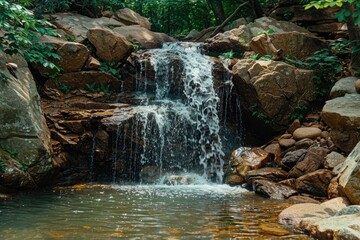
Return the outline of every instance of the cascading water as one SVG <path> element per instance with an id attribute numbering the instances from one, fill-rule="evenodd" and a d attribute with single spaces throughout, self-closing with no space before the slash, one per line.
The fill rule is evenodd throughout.
<path id="1" fill-rule="evenodd" d="M 131 151 L 127 153 L 133 166 L 140 164 L 143 169 L 153 169 L 160 177 L 164 174 L 195 173 L 201 174 L 207 179 L 222 183 L 224 157 L 224 153 L 220 131 L 221 121 L 227 121 L 219 118 L 219 114 L 224 115 L 222 107 L 229 105 L 230 95 L 221 96 L 221 102 L 214 86 L 213 71 L 214 64 L 211 58 L 202 54 L 200 44 L 188 43 L 172 43 L 164 45 L 162 49 L 150 50 L 142 54 L 137 63 L 137 97 L 143 99 L 142 103 L 134 109 L 136 113 L 131 124 L 131 135 L 128 143 L 123 142 L 119 143 L 119 137 L 115 139 L 116 151 L 121 148 L 118 144 L 126 144 L 131 145 Z M 222 83 L 225 79 L 219 79 Z M 120 158 L 115 155 L 114 159 Z"/>

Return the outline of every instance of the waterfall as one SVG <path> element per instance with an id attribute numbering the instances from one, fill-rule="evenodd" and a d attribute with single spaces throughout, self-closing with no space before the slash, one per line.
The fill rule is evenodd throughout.
<path id="1" fill-rule="evenodd" d="M 195 173 L 202 175 L 206 179 L 222 183 L 223 169 L 225 155 L 221 133 L 220 126 L 226 122 L 227 109 L 224 113 L 222 108 L 230 106 L 232 86 L 229 82 L 225 84 L 221 94 L 214 88 L 213 70 L 214 64 L 211 58 L 202 54 L 200 44 L 190 43 L 170 43 L 164 45 L 162 49 L 149 50 L 143 53 L 137 62 L 137 97 L 145 100 L 138 106 L 134 107 L 134 116 L 132 120 L 131 137 L 120 142 L 119 136 L 115 140 L 115 145 L 127 144 L 131 150 L 126 161 L 131 162 L 131 166 L 141 165 L 142 169 L 149 169 L 160 176 L 164 174 Z M 119 146 L 115 146 L 114 150 L 118 153 Z M 127 154 L 124 149 L 123 155 Z M 221 119 L 225 115 L 225 119 Z"/>

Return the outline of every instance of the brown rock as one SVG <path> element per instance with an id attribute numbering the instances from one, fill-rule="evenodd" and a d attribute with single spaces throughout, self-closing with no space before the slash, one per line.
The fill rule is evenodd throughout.
<path id="1" fill-rule="evenodd" d="M 320 204 L 323 206 L 331 209 L 336 211 L 337 212 L 344 208 L 345 208 L 350 205 L 350 203 L 348 199 L 343 197 L 337 197 L 330 200 L 326 201 Z"/>
<path id="2" fill-rule="evenodd" d="M 360 79 L 358 79 L 357 81 L 356 79 L 355 85 L 355 89 L 357 93 L 360 93 Z"/>
<path id="3" fill-rule="evenodd" d="M 318 128 L 312 127 L 302 127 L 304 128 L 299 128 L 294 131 L 293 135 L 294 139 L 299 140 L 307 138 L 311 139 L 315 139 L 320 136 L 322 131 Z"/>
<path id="4" fill-rule="evenodd" d="M 82 120 L 60 120 L 59 123 L 67 128 L 71 131 L 78 134 L 84 133 L 85 129 L 83 125 Z"/>
<path id="5" fill-rule="evenodd" d="M 243 184 L 245 181 L 243 177 L 238 175 L 231 175 L 225 178 L 225 183 L 230 185 L 231 186 L 235 186 Z"/>
<path id="6" fill-rule="evenodd" d="M 292 139 L 280 139 L 279 142 L 280 146 L 286 148 L 292 147 L 296 142 L 295 140 L 291 138 Z"/>
<path id="7" fill-rule="evenodd" d="M 292 138 L 292 134 L 287 133 L 282 135 L 281 135 L 279 139 L 291 139 Z"/>
<path id="8" fill-rule="evenodd" d="M 328 198 L 336 198 L 341 196 L 339 187 L 339 183 L 338 181 L 339 177 L 338 176 L 331 179 L 330 183 L 328 187 Z"/>
<path id="9" fill-rule="evenodd" d="M 280 199 L 289 198 L 289 197 L 297 194 L 297 191 L 287 186 L 267 180 L 263 179 L 255 179 L 253 182 L 253 188 L 256 193 L 273 199 Z"/>
<path id="10" fill-rule="evenodd" d="M 254 37 L 250 43 L 250 48 L 255 52 L 261 55 L 274 54 L 273 48 L 271 48 L 268 42 L 269 37 L 273 46 L 277 49 L 282 49 L 284 55 L 290 55 L 294 56 L 298 59 L 303 59 L 312 55 L 316 51 L 324 47 L 324 42 L 318 38 L 314 36 L 307 34 L 296 32 L 288 32 L 279 33 L 275 33 L 268 35 L 263 34 Z"/>
<path id="11" fill-rule="evenodd" d="M 311 147 L 307 152 L 303 160 L 297 162 L 295 166 L 290 170 L 289 175 L 291 177 L 297 178 L 307 173 L 313 172 L 314 171 L 318 169 L 323 164 L 324 160 L 325 157 L 327 153 L 327 149 L 320 147 Z"/>
<path id="12" fill-rule="evenodd" d="M 268 168 L 262 168 L 254 170 L 247 172 L 246 176 L 246 180 L 248 184 L 252 185 L 253 180 L 259 178 L 263 178 L 274 182 L 278 182 L 287 178 L 287 172 L 281 169 L 277 168 L 272 168 L 266 167 Z"/>
<path id="13" fill-rule="evenodd" d="M 328 196 L 328 187 L 332 178 L 334 177 L 334 175 L 331 170 L 321 169 L 314 172 L 311 172 L 300 177 L 296 179 L 296 188 L 299 192 L 311 194 L 315 196 L 326 197 Z"/>
<path id="14" fill-rule="evenodd" d="M 298 226 L 303 219 L 308 217 L 327 218 L 336 213 L 335 212 L 335 211 L 330 210 L 326 207 L 319 205 L 321 204 L 307 203 L 303 203 L 301 204 L 296 204 L 287 208 L 280 213 L 279 216 L 279 221 L 281 224 Z"/>
<path id="15" fill-rule="evenodd" d="M 95 58 L 90 56 L 87 61 L 84 67 L 84 70 L 88 71 L 91 70 L 98 70 L 100 67 L 100 62 Z"/>
<path id="16" fill-rule="evenodd" d="M 135 26 L 126 26 L 114 28 L 113 31 L 118 33 L 125 37 L 127 39 L 128 39 L 135 44 L 137 44 L 146 49 L 159 48 L 161 47 L 163 43 L 169 42 L 173 42 L 176 40 L 175 39 L 163 33 L 153 32 L 143 27 L 134 25 Z"/>
<path id="17" fill-rule="evenodd" d="M 95 87 L 99 87 L 101 83 L 105 86 L 111 84 L 111 90 L 115 91 L 119 90 L 121 86 L 121 82 L 113 76 L 107 73 L 98 71 L 83 71 L 81 72 L 66 73 L 55 79 L 49 79 L 45 84 L 45 92 L 49 91 L 52 89 L 59 89 L 63 86 L 67 86 L 70 90 L 81 89 L 88 90 L 86 84 L 90 85 L 96 83 Z"/>
<path id="18" fill-rule="evenodd" d="M 282 184 L 289 187 L 294 189 L 296 188 L 295 183 L 296 179 L 292 178 L 288 178 L 290 179 L 286 179 L 279 182 L 279 184 Z"/>
<path id="19" fill-rule="evenodd" d="M 60 60 L 55 63 L 58 67 L 62 68 L 65 73 L 69 72 L 73 72 L 80 71 L 85 64 L 88 59 L 90 55 L 89 50 L 83 44 L 72 42 L 67 42 L 62 45 L 62 46 L 58 48 L 57 52 L 60 58 Z"/>
<path id="20" fill-rule="evenodd" d="M 325 123 L 331 127 L 331 137 L 335 144 L 338 148 L 345 152 L 350 152 L 360 140 L 360 134 L 358 130 L 360 127 L 360 94 L 347 94 L 343 97 L 337 98 L 327 101 L 322 111 L 321 115 Z"/>
<path id="21" fill-rule="evenodd" d="M 246 164 L 247 165 L 251 167 L 251 169 L 258 169 L 263 167 L 271 160 L 270 157 L 269 153 L 260 148 L 252 148 L 252 149 L 245 151 L 241 156 L 242 159 Z"/>
<path id="22" fill-rule="evenodd" d="M 88 30 L 87 36 L 90 42 L 95 46 L 96 50 L 96 55 L 103 60 L 107 62 L 117 62 L 128 56 L 132 48 L 132 44 L 123 36 L 119 34 L 108 29 L 102 28 L 93 28 Z"/>
<path id="23" fill-rule="evenodd" d="M 305 156 L 307 152 L 305 149 L 300 149 L 292 152 L 288 152 L 282 159 L 280 163 L 280 165 L 283 169 L 288 170 L 289 170 L 295 166 L 298 161 L 302 161 Z"/>
<path id="24" fill-rule="evenodd" d="M 296 150 L 297 149 L 307 149 L 311 147 L 314 143 L 314 141 L 310 139 L 306 138 L 304 139 L 303 139 L 295 143 Z"/>
<path id="25" fill-rule="evenodd" d="M 287 64 L 276 61 L 256 61 L 249 59 L 241 59 L 232 69 L 234 77 L 233 82 L 237 89 L 242 89 L 240 97 L 243 108 L 249 113 L 257 112 L 262 113 L 264 119 L 271 120 L 272 124 L 266 127 L 267 131 L 271 130 L 276 131 L 285 130 L 284 128 L 289 122 L 295 108 L 298 104 L 305 104 L 314 98 L 314 86 L 311 78 L 312 72 L 296 68 Z"/>
<path id="26" fill-rule="evenodd" d="M 274 155 L 274 162 L 279 165 L 279 164 L 281 160 L 281 148 L 279 144 L 277 143 L 273 143 L 269 145 L 264 148 L 264 150 L 273 155 Z"/>
<path id="27" fill-rule="evenodd" d="M 324 167 L 331 170 L 340 164 L 344 162 L 346 158 L 341 154 L 337 152 L 333 151 L 332 152 L 328 154 L 325 158 Z"/>
<path id="28" fill-rule="evenodd" d="M 125 25 L 139 25 L 147 29 L 150 29 L 151 23 L 150 25 L 150 21 L 146 18 L 128 8 L 124 8 L 119 10 L 112 16 L 117 20 Z"/>
<path id="29" fill-rule="evenodd" d="M 299 119 L 295 119 L 290 126 L 289 125 L 288 131 L 290 134 L 294 134 L 292 133 L 297 129 L 301 127 L 301 123 L 300 123 Z"/>
<path id="30" fill-rule="evenodd" d="M 342 78 L 337 81 L 332 88 L 330 92 L 330 97 L 331 99 L 345 96 L 345 94 L 350 93 L 356 93 L 356 91 L 354 87 L 354 83 L 356 86 L 356 82 L 357 78 L 355 77 L 345 77 L 347 78 Z"/>
<path id="31" fill-rule="evenodd" d="M 328 139 L 330 135 L 331 134 L 327 131 L 322 131 L 321 136 L 321 138 Z"/>
<path id="32" fill-rule="evenodd" d="M 320 204 L 321 202 L 310 197 L 302 196 L 292 196 L 287 200 L 291 203 L 298 204 L 303 203 L 307 203 Z"/>

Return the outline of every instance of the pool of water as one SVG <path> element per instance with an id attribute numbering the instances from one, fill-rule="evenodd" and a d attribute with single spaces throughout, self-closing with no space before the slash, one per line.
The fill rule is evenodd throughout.
<path id="1" fill-rule="evenodd" d="M 232 187 L 225 185 L 217 185 L 202 184 L 198 185 L 177 186 L 155 185 L 79 185 L 28 194 L 17 195 L 11 199 L 0 202 L 0 239 L 111 239 L 115 238 L 132 239 L 310 239 L 306 236 L 294 233 L 284 228 L 277 223 L 277 214 L 288 205 L 257 196 L 239 187 Z"/>

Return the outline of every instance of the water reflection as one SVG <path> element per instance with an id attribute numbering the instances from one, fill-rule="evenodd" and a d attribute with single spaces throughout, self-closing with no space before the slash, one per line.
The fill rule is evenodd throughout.
<path id="1" fill-rule="evenodd" d="M 220 185 L 164 186 L 137 186 L 81 185 L 70 188 L 60 188 L 52 191 L 33 194 L 21 195 L 11 200 L 0 202 L 0 233 L 1 239 L 52 239 L 56 238 L 71 239 L 110 239 L 114 238 L 133 239 L 273 239 L 310 239 L 303 235 L 292 233 L 277 224 L 277 214 L 286 206 L 280 203 L 264 199 L 247 192 L 240 188 L 232 188 L 228 186 Z"/>

